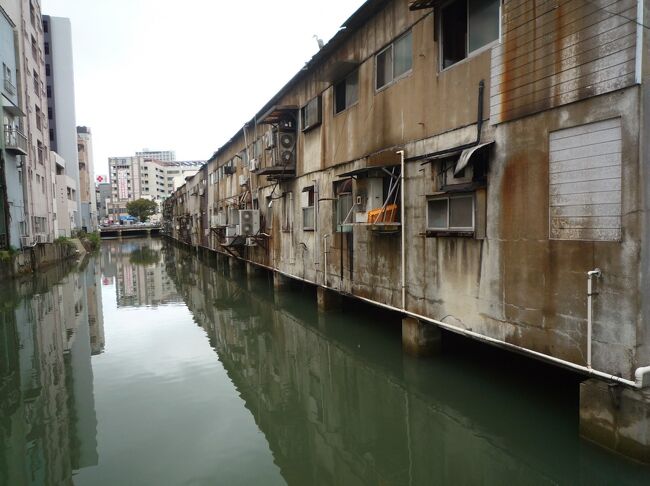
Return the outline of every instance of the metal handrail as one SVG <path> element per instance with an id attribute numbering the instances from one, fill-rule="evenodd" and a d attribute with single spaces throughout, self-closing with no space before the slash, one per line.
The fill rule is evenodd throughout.
<path id="1" fill-rule="evenodd" d="M 4 127 L 5 149 L 18 149 L 26 153 L 28 145 L 27 141 L 27 137 L 17 128 L 9 125 L 5 125 Z"/>

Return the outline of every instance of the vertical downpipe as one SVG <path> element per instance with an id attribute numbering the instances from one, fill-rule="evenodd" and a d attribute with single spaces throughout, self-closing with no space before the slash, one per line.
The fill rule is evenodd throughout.
<path id="1" fill-rule="evenodd" d="M 601 274 L 601 270 L 597 268 L 586 273 L 588 278 L 587 287 L 588 306 L 587 311 L 587 367 L 592 369 L 592 340 L 593 318 L 593 296 L 598 294 L 593 293 L 593 277 L 600 278 Z"/>
<path id="2" fill-rule="evenodd" d="M 405 155 L 404 150 L 401 150 L 396 153 L 400 154 L 400 186 L 401 212 L 400 216 L 401 222 L 401 285 L 402 309 L 406 311 L 406 268 L 405 264 L 406 260 L 406 249 L 405 204 L 405 189 L 404 185 L 405 175 Z"/>

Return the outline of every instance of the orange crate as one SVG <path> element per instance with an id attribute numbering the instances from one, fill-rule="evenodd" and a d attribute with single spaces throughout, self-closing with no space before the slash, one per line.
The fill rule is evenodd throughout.
<path id="1" fill-rule="evenodd" d="M 396 204 L 389 204 L 384 208 L 380 208 L 368 211 L 367 223 L 393 223 L 397 221 L 397 210 L 398 208 Z"/>

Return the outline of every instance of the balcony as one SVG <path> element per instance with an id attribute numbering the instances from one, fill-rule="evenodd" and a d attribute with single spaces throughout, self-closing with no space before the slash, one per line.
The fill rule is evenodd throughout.
<path id="1" fill-rule="evenodd" d="M 4 89 L 8 94 L 12 96 L 16 94 L 16 87 L 12 82 L 10 76 L 8 76 L 5 72 L 4 79 Z"/>
<path id="2" fill-rule="evenodd" d="M 28 148 L 27 139 L 21 131 L 15 127 L 5 125 L 4 130 L 5 150 L 16 155 L 28 155 Z"/>

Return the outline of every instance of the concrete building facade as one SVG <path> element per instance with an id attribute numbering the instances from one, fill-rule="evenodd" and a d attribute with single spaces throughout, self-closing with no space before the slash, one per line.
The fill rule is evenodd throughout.
<path id="1" fill-rule="evenodd" d="M 50 241 L 56 236 L 56 217 L 54 191 L 55 178 L 56 172 L 50 163 L 49 123 L 47 115 L 47 100 L 45 84 L 46 74 L 44 51 L 44 33 L 40 5 L 37 0 L 20 0 L 20 20 L 17 24 L 20 60 L 18 67 L 21 77 L 21 109 L 26 114 L 25 121 L 26 133 L 28 141 L 28 151 L 23 170 L 23 189 L 26 220 L 28 244 L 35 244 Z"/>
<path id="2" fill-rule="evenodd" d="M 90 128 L 83 126 L 77 128 L 77 144 L 79 173 L 80 209 L 81 213 L 82 229 L 88 232 L 94 232 L 97 228 L 97 204 L 95 191 L 94 172 L 94 163 L 92 145 L 92 136 Z"/>
<path id="3" fill-rule="evenodd" d="M 48 139 L 51 145 L 51 149 L 59 154 L 65 162 L 65 173 L 76 183 L 75 195 L 78 208 L 74 218 L 73 230 L 82 229 L 80 174 L 77 145 L 77 137 L 75 113 L 74 76 L 71 24 L 69 19 L 58 17 L 44 16 L 43 21 L 47 102 L 47 117 L 49 121 Z"/>
<path id="4" fill-rule="evenodd" d="M 2 65 L 2 80 L 0 102 L 0 107 L 2 118 L 2 136 L 0 148 L 0 192 L 3 196 L 0 206 L 0 249 L 8 247 L 20 248 L 21 244 L 20 236 L 27 234 L 27 219 L 24 205 L 23 182 L 23 164 L 28 151 L 27 139 L 24 126 L 25 115 L 21 109 L 19 97 L 18 46 L 16 23 L 19 19 L 18 2 L 3 4 L 0 10 L 0 61 Z"/>
<path id="5" fill-rule="evenodd" d="M 650 25 L 650 1 L 618 0 L 604 9 L 592 2 L 540 4 L 519 0 L 496 1 L 369 0 L 343 24 L 344 28 L 182 187 L 166 200 L 164 212 L 167 234 L 190 245 L 221 252 L 273 270 L 277 284 L 290 277 L 317 285 L 320 293 L 340 293 L 403 313 L 419 326 L 432 325 L 575 370 L 590 379 L 581 384 L 581 432 L 586 438 L 650 463 L 650 392 L 650 305 L 639 299 L 650 275 L 650 250 L 647 169 L 650 165 L 647 129 L 650 118 L 650 40 L 642 25 Z M 605 391 L 609 382 L 622 390 L 618 404 Z"/>

